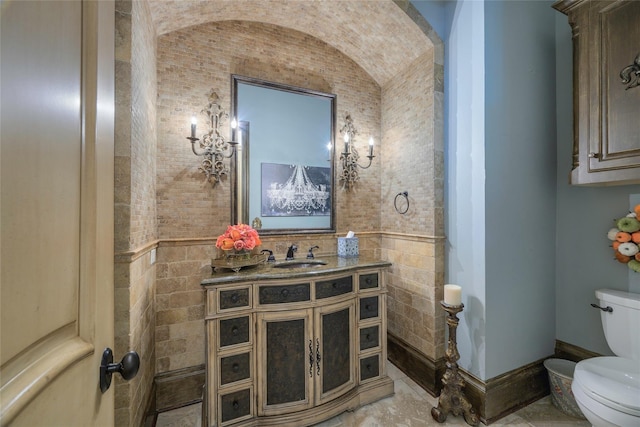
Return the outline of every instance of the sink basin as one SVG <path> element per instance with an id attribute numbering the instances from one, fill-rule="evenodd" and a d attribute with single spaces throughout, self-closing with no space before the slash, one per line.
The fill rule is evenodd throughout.
<path id="1" fill-rule="evenodd" d="M 276 264 L 272 267 L 277 268 L 291 269 L 294 268 L 311 268 L 320 266 L 328 264 L 326 262 L 318 260 L 301 260 L 297 261 L 287 261 Z"/>

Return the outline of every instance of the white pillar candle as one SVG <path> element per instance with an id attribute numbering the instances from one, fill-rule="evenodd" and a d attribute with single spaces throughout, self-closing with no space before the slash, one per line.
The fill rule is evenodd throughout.
<path id="1" fill-rule="evenodd" d="M 444 302 L 449 305 L 456 306 L 461 305 L 461 288 L 459 285 L 451 284 L 444 284 Z"/>

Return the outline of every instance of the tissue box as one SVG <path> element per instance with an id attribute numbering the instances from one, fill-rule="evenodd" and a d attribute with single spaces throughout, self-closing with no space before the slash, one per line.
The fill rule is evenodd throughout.
<path id="1" fill-rule="evenodd" d="M 348 238 L 346 237 L 338 237 L 338 256 L 345 257 L 355 257 L 359 256 L 359 242 L 357 237 Z"/>

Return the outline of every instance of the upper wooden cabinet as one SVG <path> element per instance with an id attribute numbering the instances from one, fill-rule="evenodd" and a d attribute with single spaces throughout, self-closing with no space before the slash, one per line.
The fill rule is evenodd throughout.
<path id="1" fill-rule="evenodd" d="M 573 86 L 574 124 L 573 161 L 570 183 L 576 185 L 623 185 L 640 183 L 640 1 L 609 0 L 605 1 L 573 0 L 563 0 L 555 3 L 553 7 L 568 16 L 573 36 Z"/>

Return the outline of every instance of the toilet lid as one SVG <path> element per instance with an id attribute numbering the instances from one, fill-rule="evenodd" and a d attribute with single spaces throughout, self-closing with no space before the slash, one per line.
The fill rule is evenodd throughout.
<path id="1" fill-rule="evenodd" d="M 617 357 L 597 357 L 590 359 L 584 360 L 577 364 L 574 375 L 574 381 L 579 381 L 580 385 L 595 399 L 608 406 L 624 412 L 640 415 L 640 361 Z"/>

